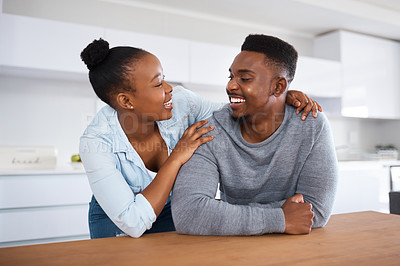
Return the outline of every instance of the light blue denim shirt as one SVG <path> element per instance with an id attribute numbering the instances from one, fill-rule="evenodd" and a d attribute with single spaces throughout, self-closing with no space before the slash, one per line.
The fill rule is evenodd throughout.
<path id="1" fill-rule="evenodd" d="M 139 237 L 147 230 L 151 228 L 156 216 L 152 207 L 144 196 L 139 193 L 152 182 L 152 178 L 146 168 L 143 161 L 128 140 L 119 122 L 116 111 L 109 106 L 104 106 L 96 115 L 80 139 L 80 153 L 93 194 L 100 205 L 112 221 L 125 233 L 133 237 Z M 224 104 L 210 102 L 182 87 L 178 86 L 173 89 L 172 96 L 173 107 L 171 119 L 157 122 L 162 137 L 170 151 L 175 147 L 186 128 L 196 122 L 210 117 L 214 111 L 220 109 Z"/>

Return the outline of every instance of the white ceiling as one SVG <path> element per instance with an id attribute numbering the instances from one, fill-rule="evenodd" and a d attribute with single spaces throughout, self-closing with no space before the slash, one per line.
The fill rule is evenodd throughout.
<path id="1" fill-rule="evenodd" d="M 245 24 L 262 28 L 274 27 L 300 35 L 313 36 L 337 29 L 344 29 L 396 40 L 400 40 L 400 0 L 99 0 L 114 3 L 140 7 L 177 14 L 218 21 L 234 25 Z"/>
<path id="2" fill-rule="evenodd" d="M 385 8 L 394 10 L 398 12 L 400 12 L 400 1 L 398 0 L 359 0 L 362 2 L 368 3 L 374 5 Z"/>

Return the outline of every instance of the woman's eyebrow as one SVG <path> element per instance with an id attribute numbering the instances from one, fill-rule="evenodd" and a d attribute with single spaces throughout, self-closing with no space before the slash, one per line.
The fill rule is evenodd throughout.
<path id="1" fill-rule="evenodd" d="M 155 79 L 161 76 L 161 73 L 159 73 L 155 75 L 151 80 L 151 82 Z"/>

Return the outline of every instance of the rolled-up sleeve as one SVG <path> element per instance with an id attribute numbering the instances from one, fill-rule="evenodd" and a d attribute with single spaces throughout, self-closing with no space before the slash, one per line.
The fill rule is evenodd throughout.
<path id="1" fill-rule="evenodd" d="M 108 216 L 121 230 L 132 237 L 138 238 L 147 230 L 151 228 L 153 223 L 157 218 L 151 205 L 142 194 L 135 195 L 126 181 L 122 174 L 117 168 L 117 160 L 112 150 L 111 144 L 97 136 L 83 135 L 80 140 L 80 153 L 86 172 L 91 189 L 97 201 Z"/>

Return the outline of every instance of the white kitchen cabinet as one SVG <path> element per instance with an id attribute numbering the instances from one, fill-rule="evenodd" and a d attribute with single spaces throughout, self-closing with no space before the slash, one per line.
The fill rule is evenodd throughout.
<path id="1" fill-rule="evenodd" d="M 45 239 L 49 242 L 56 242 L 64 240 L 66 238 L 74 237 L 80 239 L 89 239 L 89 232 L 87 219 L 89 204 L 83 205 L 69 206 L 53 208 L 49 207 L 43 208 L 32 208 L 21 210 L 2 210 L 0 213 L 0 246 L 14 245 L 17 240 L 21 244 L 35 241 L 38 243 Z"/>
<path id="2" fill-rule="evenodd" d="M 400 98 L 400 62 L 400 43 L 393 41 L 355 33 L 343 31 L 336 31 L 324 35 L 318 36 L 315 40 L 314 46 L 315 50 L 315 56 L 336 60 L 340 60 L 342 64 L 343 90 L 342 101 L 342 114 L 346 116 L 396 119 L 400 118 L 400 105 L 397 103 Z"/>
<path id="3" fill-rule="evenodd" d="M 355 162 L 339 162 L 339 172 L 337 192 L 333 209 L 333 214 L 364 211 L 375 211 L 389 213 L 389 198 L 388 194 L 390 190 L 390 181 L 388 169 L 384 164 L 378 161 L 374 162 L 363 161 Z"/>
<path id="4" fill-rule="evenodd" d="M 41 19 L 5 14 L 0 14 L 0 33 L 1 37 L 0 48 L 0 65 L 4 66 L 22 68 L 85 73 L 87 74 L 88 70 L 80 58 L 80 53 L 89 43 L 95 39 L 103 36 L 104 30 L 101 28 L 83 25 L 53 21 Z"/>
<path id="5" fill-rule="evenodd" d="M 22 208 L 29 207 L 56 206 L 74 205 L 85 204 L 89 202 L 91 193 L 86 174 L 82 173 L 73 174 L 69 173 L 67 174 L 44 174 L 40 175 L 34 174 L 12 175 L 0 175 L 0 209 Z"/>
<path id="6" fill-rule="evenodd" d="M 189 42 L 185 40 L 165 37 L 151 35 L 119 30 L 105 29 L 105 39 L 109 42 L 111 47 L 118 46 L 131 46 L 141 48 L 152 53 L 158 57 L 162 64 L 166 80 L 178 82 L 188 82 L 189 78 Z"/>
<path id="7" fill-rule="evenodd" d="M 195 84 L 216 85 L 222 86 L 223 89 L 229 80 L 229 69 L 236 55 L 240 53 L 240 47 L 234 47 L 214 44 L 197 42 L 190 42 L 190 82 Z"/>
<path id="8" fill-rule="evenodd" d="M 295 90 L 299 90 L 304 92 L 311 96 L 328 97 L 341 97 L 342 95 L 341 63 L 338 61 L 309 57 L 299 56 L 297 66 L 295 77 L 290 86 L 290 89 Z"/>
<path id="9" fill-rule="evenodd" d="M 86 176 L 83 171 L 73 171 L 65 172 L 49 171 L 39 174 L 34 171 L 31 174 L 26 171 L 20 174 L 4 173 L 0 174 L 0 246 L 7 246 L 46 242 L 54 242 L 72 239 L 89 239 L 88 216 L 88 209 L 92 193 Z"/>
<path id="10" fill-rule="evenodd" d="M 77 78 L 70 73 L 81 73 L 87 76 L 88 70 L 80 58 L 80 53 L 90 42 L 101 37 L 109 42 L 111 47 L 128 45 L 142 48 L 156 55 L 161 61 L 167 81 L 188 82 L 189 78 L 189 42 L 184 40 L 150 35 L 83 25 L 5 14 L 0 14 L 0 35 L 2 36 L 0 44 L 0 72 L 7 75 L 11 73 L 23 76 L 42 76 L 58 77 L 53 72 L 58 71 L 66 73 L 63 77 L 68 78 Z"/>

